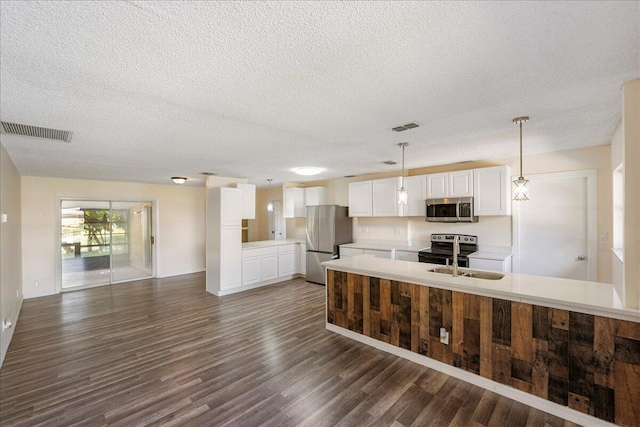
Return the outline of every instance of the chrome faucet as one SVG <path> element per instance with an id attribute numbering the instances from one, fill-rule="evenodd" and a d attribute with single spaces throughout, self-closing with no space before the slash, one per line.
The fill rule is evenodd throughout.
<path id="1" fill-rule="evenodd" d="M 458 256 L 460 252 L 459 236 L 457 234 L 455 237 L 454 235 L 453 246 L 453 262 L 452 266 L 453 270 L 453 277 L 457 277 L 458 275 Z"/>

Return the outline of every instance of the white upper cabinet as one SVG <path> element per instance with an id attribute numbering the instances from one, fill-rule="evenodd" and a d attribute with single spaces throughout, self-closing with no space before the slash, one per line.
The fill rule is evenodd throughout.
<path id="1" fill-rule="evenodd" d="M 362 181 L 356 182 L 349 183 L 349 192 L 348 196 L 349 202 L 349 216 L 351 217 L 372 216 L 372 181 Z"/>
<path id="2" fill-rule="evenodd" d="M 403 216 L 425 216 L 425 200 L 427 197 L 427 175 L 419 175 L 415 176 L 405 177 L 404 181 L 408 194 L 408 202 L 404 210 Z"/>
<path id="3" fill-rule="evenodd" d="M 473 197 L 473 169 L 453 172 L 433 174 L 427 175 L 427 198 L 467 197 Z"/>
<path id="4" fill-rule="evenodd" d="M 255 185 L 251 184 L 241 183 L 236 183 L 232 185 L 241 190 L 242 205 L 241 212 L 241 219 L 255 219 L 256 199 L 256 189 Z"/>
<path id="5" fill-rule="evenodd" d="M 326 187 L 317 186 L 319 187 L 312 187 L 304 188 L 304 207 L 308 206 L 323 205 L 327 204 Z M 300 216 L 306 216 L 306 211 Z"/>
<path id="6" fill-rule="evenodd" d="M 474 186 L 473 177 L 473 170 L 462 170 L 464 171 L 449 172 L 449 197 L 473 197 L 473 190 Z"/>
<path id="7" fill-rule="evenodd" d="M 381 179 L 372 181 L 373 200 L 372 209 L 372 216 L 399 216 L 400 214 L 399 206 L 397 202 L 397 193 L 402 184 L 402 177 L 395 177 L 393 178 Z"/>
<path id="8" fill-rule="evenodd" d="M 511 182 L 511 168 L 508 166 L 498 166 L 474 170 L 474 215 L 478 216 L 489 215 L 511 215 L 511 194 L 510 190 Z"/>
<path id="9" fill-rule="evenodd" d="M 223 188 L 220 189 L 220 205 L 221 213 L 220 227 L 240 227 L 242 218 L 242 194 L 241 190 L 232 188 Z"/>
<path id="10" fill-rule="evenodd" d="M 283 217 L 286 218 L 305 217 L 306 214 L 305 209 L 305 188 L 298 188 L 293 187 L 289 188 L 284 188 L 284 196 Z"/>
<path id="11" fill-rule="evenodd" d="M 444 198 L 448 196 L 448 173 L 441 173 L 437 174 L 430 174 L 426 175 L 427 185 L 427 198 Z"/>

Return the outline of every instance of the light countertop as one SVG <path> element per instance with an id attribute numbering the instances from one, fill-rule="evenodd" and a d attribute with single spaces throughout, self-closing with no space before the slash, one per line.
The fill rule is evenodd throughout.
<path id="1" fill-rule="evenodd" d="M 286 239 L 282 240 L 271 240 L 248 242 L 242 243 L 242 249 L 249 249 L 269 247 L 285 245 L 292 244 L 305 244 L 306 242 L 301 239 Z"/>
<path id="2" fill-rule="evenodd" d="M 453 277 L 449 275 L 429 272 L 426 270 L 444 266 L 440 265 L 377 258 L 371 255 L 360 255 L 322 263 L 325 267 L 335 270 L 412 283 L 520 302 L 633 321 L 640 322 L 640 310 L 624 307 L 612 284 L 508 273 L 500 280 L 488 280 L 465 277 Z"/>
<path id="3" fill-rule="evenodd" d="M 429 248 L 431 246 L 428 244 L 420 244 L 414 245 L 412 244 L 408 245 L 407 242 L 402 241 L 397 243 L 389 242 L 367 242 L 359 243 L 361 242 L 344 244 L 340 245 L 340 247 L 347 248 L 361 249 L 380 250 L 392 250 L 414 252 L 418 252 L 425 249 Z"/>

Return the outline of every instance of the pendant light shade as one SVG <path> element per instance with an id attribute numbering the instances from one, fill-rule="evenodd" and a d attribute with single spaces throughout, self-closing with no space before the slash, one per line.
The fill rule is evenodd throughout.
<path id="1" fill-rule="evenodd" d="M 267 211 L 271 212 L 272 211 L 274 210 L 273 201 L 272 203 L 271 196 L 271 185 L 272 179 L 268 179 L 269 185 L 268 195 L 269 199 L 267 205 Z"/>
<path id="2" fill-rule="evenodd" d="M 519 124 L 520 132 L 520 174 L 518 179 L 513 181 L 513 201 L 524 201 L 529 200 L 529 190 L 528 186 L 529 180 L 524 179 L 522 171 L 522 124 L 528 121 L 529 117 L 524 116 L 513 119 L 513 123 Z"/>
<path id="3" fill-rule="evenodd" d="M 405 166 L 405 147 L 410 144 L 407 142 L 397 144 L 402 148 L 402 166 L 401 187 L 397 193 L 397 203 L 402 206 L 407 205 L 408 201 L 408 192 L 404 184 Z"/>

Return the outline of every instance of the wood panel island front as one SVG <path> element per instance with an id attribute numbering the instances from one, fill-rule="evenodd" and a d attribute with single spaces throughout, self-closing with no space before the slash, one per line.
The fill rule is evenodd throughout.
<path id="1" fill-rule="evenodd" d="M 640 425 L 640 311 L 624 308 L 610 284 L 511 274 L 495 281 L 451 276 L 428 272 L 435 265 L 382 259 L 362 255 L 325 263 L 327 278 L 327 329 L 433 368 L 583 425 Z M 449 344 L 441 343 L 441 327 L 449 333 Z"/>

